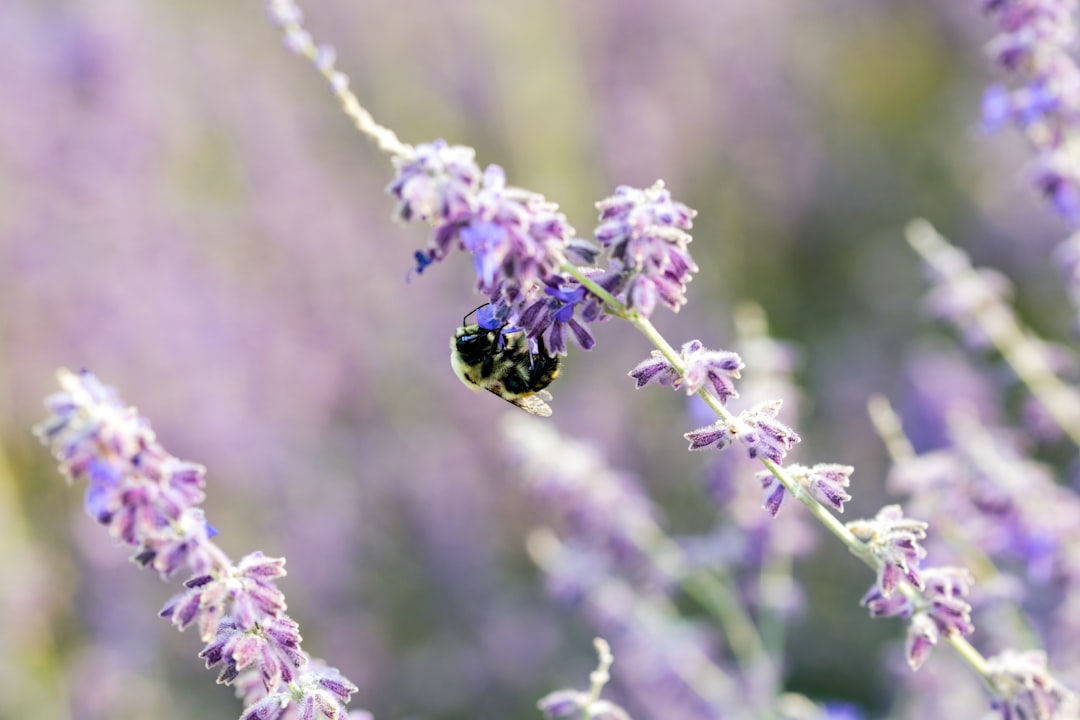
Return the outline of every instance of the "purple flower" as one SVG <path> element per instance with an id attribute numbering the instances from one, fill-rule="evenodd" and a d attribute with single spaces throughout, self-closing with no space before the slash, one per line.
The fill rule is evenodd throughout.
<path id="1" fill-rule="evenodd" d="M 522 474 L 531 492 L 561 518 L 575 538 L 590 546 L 605 549 L 614 560 L 624 564 L 631 559 L 642 559 L 643 547 L 654 541 L 658 528 L 655 509 L 634 478 L 628 474 L 612 469 L 591 446 L 564 438 L 546 424 L 516 414 L 507 418 L 502 429 L 521 466 Z"/>
<path id="2" fill-rule="evenodd" d="M 852 498 L 844 489 L 850 486 L 850 476 L 854 469 L 850 466 L 828 463 L 820 463 L 808 468 L 797 465 L 788 466 L 787 470 L 816 500 L 842 513 L 844 508 L 843 504 Z"/>
<path id="3" fill-rule="evenodd" d="M 197 618 L 200 623 L 200 636 L 206 643 L 216 634 L 218 622 L 227 614 L 242 630 L 249 630 L 265 620 L 280 617 L 285 608 L 284 596 L 274 583 L 274 579 L 285 575 L 284 558 L 267 558 L 259 551 L 244 557 L 235 567 L 224 573 L 198 575 L 186 581 L 187 591 L 172 598 L 159 613 L 182 630 Z"/>
<path id="4" fill-rule="evenodd" d="M 906 654 L 907 661 L 912 670 L 917 670 L 927 659 L 931 650 L 942 637 L 954 635 L 967 636 L 975 630 L 971 620 L 971 608 L 966 599 L 974 580 L 970 572 L 964 568 L 948 567 L 922 569 L 921 576 L 925 586 L 923 596 L 917 603 L 907 629 Z M 894 597 L 902 595 L 895 592 Z"/>
<path id="5" fill-rule="evenodd" d="M 297 675 L 297 671 L 308 661 L 298 646 L 301 640 L 297 623 L 287 616 L 283 615 L 275 619 L 265 619 L 260 625 L 245 631 L 229 619 L 218 624 L 216 636 L 198 655 L 206 661 L 207 669 L 223 663 L 217 682 L 226 684 L 231 683 L 240 672 L 250 667 L 258 668 L 266 691 L 273 692 L 283 683 L 292 683 Z"/>
<path id="6" fill-rule="evenodd" d="M 882 508 L 872 520 L 859 520 L 846 523 L 847 528 L 860 540 L 866 543 L 871 554 L 877 560 L 878 574 L 876 585 L 883 598 L 890 598 L 901 579 L 905 580 L 917 589 L 923 590 L 923 582 L 919 573 L 919 563 L 926 553 L 920 543 L 926 536 L 927 523 L 903 517 L 903 512 L 899 505 L 891 505 Z"/>
<path id="7" fill-rule="evenodd" d="M 606 700 L 591 702 L 588 693 L 571 690 L 560 690 L 543 697 L 538 701 L 537 706 L 547 719 L 552 720 L 556 718 L 573 717 L 581 717 L 583 712 L 588 709 L 587 717 L 597 720 L 630 720 L 629 714 L 621 708 Z"/>
<path id="8" fill-rule="evenodd" d="M 940 629 L 927 614 L 919 612 L 914 614 L 908 625 L 905 644 L 905 656 L 909 666 L 913 670 L 918 670 L 928 657 L 931 649 L 936 645 L 940 638 Z"/>
<path id="9" fill-rule="evenodd" d="M 635 379 L 637 388 L 641 388 L 653 381 L 661 385 L 676 387 L 681 380 L 680 374 L 663 355 L 659 350 L 653 350 L 649 358 L 641 362 L 627 374 Z"/>
<path id="10" fill-rule="evenodd" d="M 849 486 L 853 467 L 835 464 L 824 463 L 808 467 L 795 464 L 786 467 L 789 476 L 819 502 L 833 508 L 839 512 L 843 512 L 843 503 L 851 499 L 844 489 Z M 769 470 L 758 472 L 756 476 L 761 483 L 762 490 L 765 498 L 762 507 L 775 518 L 786 495 L 786 488 Z"/>
<path id="11" fill-rule="evenodd" d="M 782 399 L 760 403 L 740 413 L 738 420 L 744 428 L 738 435 L 738 439 L 746 446 L 750 458 L 762 457 L 780 465 L 788 451 L 801 440 L 798 434 L 776 418 L 782 405 Z"/>
<path id="12" fill-rule="evenodd" d="M 591 332 L 574 318 L 576 308 L 588 299 L 593 299 L 592 295 L 574 279 L 558 276 L 543 286 L 543 294 L 527 305 L 516 319 L 515 324 L 525 330 L 531 338 L 543 338 L 549 351 L 554 354 L 566 354 L 566 338 L 568 334 L 574 337 L 576 343 L 585 350 L 590 350 L 596 344 Z"/>
<path id="13" fill-rule="evenodd" d="M 264 720 L 286 717 L 302 720 L 344 720 L 351 718 L 371 720 L 371 715 L 363 711 L 348 714 L 345 705 L 358 688 L 341 675 L 336 668 L 322 666 L 299 675 L 290 691 L 269 694 L 250 704 L 239 720 Z"/>
<path id="14" fill-rule="evenodd" d="M 954 254 L 942 255 L 939 259 L 947 263 L 947 271 L 943 272 L 931 267 L 935 286 L 926 295 L 925 304 L 932 315 L 955 326 L 968 346 L 980 350 L 990 347 L 991 341 L 979 321 L 979 316 L 988 310 L 1006 306 L 1005 302 L 1011 293 L 1011 284 L 1005 276 L 993 270 L 972 268 L 966 255 L 957 249 Z"/>
<path id="15" fill-rule="evenodd" d="M 985 93 L 982 104 L 984 126 L 995 131 L 1011 120 L 1023 133 L 1036 154 L 1034 182 L 1060 214 L 1073 226 L 1080 222 L 1080 173 L 1077 169 L 1074 147 L 1080 122 L 1080 71 L 1071 55 L 1077 32 L 1074 18 L 1076 0 L 985 0 L 984 9 L 997 25 L 999 33 L 987 46 L 987 51 L 1002 68 L 1019 78 L 1023 85 L 1011 91 L 1000 85 L 991 86 Z"/>
<path id="16" fill-rule="evenodd" d="M 405 221 L 420 219 L 433 226 L 432 242 L 427 249 L 416 254 L 418 273 L 434 262 L 441 261 L 456 247 L 472 254 L 479 290 L 495 303 L 505 303 L 512 309 L 511 316 L 524 311 L 524 300 L 536 284 L 555 279 L 568 250 L 582 250 L 581 242 L 571 243 L 574 232 L 556 205 L 545 200 L 542 195 L 506 186 L 505 172 L 500 167 L 491 165 L 481 173 L 471 148 L 449 145 L 442 140 L 418 146 L 411 157 L 394 157 L 397 175 L 386 191 L 399 200 L 397 216 Z"/>
<path id="17" fill-rule="evenodd" d="M 1077 695 L 1056 681 L 1048 672 L 1046 653 L 1036 650 L 1022 651 L 1006 650 L 987 660 L 987 675 L 994 697 L 992 708 L 998 712 L 1003 720 L 1054 720 L 1080 717 L 1080 702 Z"/>
<path id="18" fill-rule="evenodd" d="M 427 222 L 436 227 L 466 221 L 472 213 L 475 205 L 475 196 L 480 187 L 481 171 L 475 160 L 475 150 L 465 146 L 450 146 L 442 139 L 417 146 L 412 157 L 393 157 L 397 175 L 386 190 L 398 199 L 397 217 L 406 222 L 416 219 Z M 443 259 L 449 247 L 435 247 L 435 259 Z"/>
<path id="19" fill-rule="evenodd" d="M 635 379 L 638 389 L 652 382 L 676 388 L 684 387 L 688 396 L 706 388 L 725 405 L 728 399 L 739 397 L 731 379 L 738 379 L 745 364 L 735 352 L 706 350 L 700 341 L 695 339 L 684 344 L 679 353 L 684 370 L 682 376 L 659 351 L 653 350 L 649 358 L 640 363 L 628 374 Z"/>
<path id="20" fill-rule="evenodd" d="M 723 421 L 718 421 L 713 424 L 684 434 L 684 438 L 690 441 L 688 450 L 692 451 L 706 448 L 711 446 L 718 450 L 723 450 L 733 442 L 740 432 L 739 423 L 727 423 Z"/>
<path id="21" fill-rule="evenodd" d="M 740 413 L 738 417 L 729 420 L 721 419 L 712 425 L 684 434 L 684 438 L 690 441 L 689 450 L 697 450 L 712 446 L 721 451 L 737 439 L 745 445 L 750 459 L 764 458 L 780 465 L 788 451 L 801 440 L 797 433 L 776 418 L 782 405 L 782 399 L 758 404 Z M 778 510 L 782 496 L 773 501 Z"/>
<path id="22" fill-rule="evenodd" d="M 892 593 L 888 596 L 883 595 L 879 586 L 875 583 L 861 599 L 860 604 L 868 609 L 871 618 L 884 617 L 897 617 L 908 618 L 914 613 L 914 601 L 902 593 Z"/>
<path id="23" fill-rule="evenodd" d="M 615 195 L 597 203 L 601 222 L 595 231 L 595 236 L 602 246 L 611 249 L 613 263 L 627 278 L 627 305 L 648 318 L 659 300 L 676 312 L 686 301 L 686 286 L 698 269 L 688 252 L 687 247 L 692 238 L 686 231 L 691 228 L 695 212 L 683 204 L 672 200 L 662 181 L 657 181 L 652 187 L 643 190 L 625 186 L 617 188 Z"/>
<path id="24" fill-rule="evenodd" d="M 763 502 L 762 506 L 772 517 L 776 516 L 786 495 L 786 487 L 769 470 L 758 473 L 756 477 L 760 480 L 763 494 L 765 498 Z"/>
<path id="25" fill-rule="evenodd" d="M 589 698 L 588 694 L 582 691 L 565 689 L 552 692 L 542 698 L 537 702 L 537 706 L 546 718 L 556 718 L 576 714 L 580 714 L 588 703 Z"/>

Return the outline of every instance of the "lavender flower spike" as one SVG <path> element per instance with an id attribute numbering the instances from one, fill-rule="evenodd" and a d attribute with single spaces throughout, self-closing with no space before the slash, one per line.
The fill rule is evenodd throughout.
<path id="1" fill-rule="evenodd" d="M 1023 85 L 1013 90 L 997 85 L 989 87 L 983 98 L 983 118 L 987 128 L 996 129 L 1011 121 L 1024 134 L 1037 156 L 1033 170 L 1034 183 L 1063 217 L 1075 228 L 1080 222 L 1080 173 L 1077 169 L 1077 145 L 1080 128 L 1080 71 L 1071 55 L 1077 36 L 1075 19 L 1076 0 L 983 0 L 984 10 L 996 23 L 1000 32 L 987 46 L 987 51 L 1001 67 L 1021 78 Z"/>
<path id="2" fill-rule="evenodd" d="M 62 369 L 58 375 L 63 392 L 48 397 L 45 404 L 53 415 L 33 428 L 36 436 L 51 449 L 69 483 L 86 479 L 85 509 L 97 522 L 105 526 L 112 537 L 136 548 L 134 558 L 143 566 L 152 565 L 165 580 L 185 562 L 197 573 L 207 572 L 215 562 L 208 539 L 210 532 L 198 504 L 204 500 L 204 468 L 169 455 L 158 443 L 148 422 L 120 401 L 114 390 L 105 386 L 87 371 L 77 374 Z"/>
<path id="3" fill-rule="evenodd" d="M 185 583 L 186 590 L 170 600 L 159 614 L 181 629 L 195 623 L 206 646 L 200 654 L 209 668 L 221 664 L 219 683 L 231 684 L 244 670 L 258 675 L 260 691 L 248 694 L 249 706 L 242 718 L 278 718 L 294 705 L 302 718 L 344 718 L 346 704 L 356 687 L 332 668 L 306 668 L 309 658 L 301 649 L 298 625 L 284 613 L 286 603 L 274 580 L 285 575 L 284 560 L 253 552 L 235 564 L 209 539 L 213 534 L 197 504 L 203 500 L 203 467 L 174 458 L 158 443 L 150 424 L 89 372 L 73 373 L 62 369 L 58 374 L 62 390 L 45 401 L 53 415 L 35 427 L 35 434 L 50 447 L 68 481 L 87 480 L 86 511 L 115 538 L 136 548 L 132 559 L 142 566 L 152 566 L 166 579 L 185 565 L 193 574 Z"/>
<path id="4" fill-rule="evenodd" d="M 538 298 L 543 286 L 558 288 L 569 280 L 558 274 L 575 232 L 556 205 L 538 194 L 507 186 L 504 170 L 491 164 L 481 173 L 470 147 L 448 145 L 444 140 L 417 146 L 413 155 L 393 157 L 397 173 L 386 191 L 398 199 L 397 217 L 405 221 L 419 219 L 428 222 L 433 228 L 431 243 L 426 250 L 416 252 L 416 272 L 421 273 L 431 264 L 443 260 L 455 248 L 472 254 L 478 291 L 488 296 L 492 303 L 503 306 L 501 315 L 514 324 Z"/>
<path id="5" fill-rule="evenodd" d="M 615 195 L 598 202 L 601 224 L 595 229 L 595 237 L 602 246 L 610 248 L 614 265 L 619 265 L 627 278 L 627 304 L 645 317 L 650 317 L 658 301 L 676 311 L 687 302 L 686 290 L 692 274 L 699 270 L 686 249 L 692 238 L 686 231 L 692 227 L 692 219 L 696 213 L 685 205 L 672 200 L 662 181 L 657 181 L 652 187 L 643 190 L 625 186 L 617 188 Z"/>

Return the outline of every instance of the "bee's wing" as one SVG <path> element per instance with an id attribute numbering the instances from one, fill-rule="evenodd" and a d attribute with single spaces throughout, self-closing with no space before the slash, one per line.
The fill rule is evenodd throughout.
<path id="1" fill-rule="evenodd" d="M 538 393 L 510 400 L 509 401 L 527 412 L 538 416 L 547 417 L 552 415 L 552 410 L 546 401 L 552 400 L 552 396 L 547 390 L 541 390 Z"/>

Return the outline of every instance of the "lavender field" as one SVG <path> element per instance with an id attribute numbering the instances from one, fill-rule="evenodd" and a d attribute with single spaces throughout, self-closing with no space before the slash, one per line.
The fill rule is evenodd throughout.
<path id="1" fill-rule="evenodd" d="M 0 568 L 0 719 L 347 717 L 408 720 L 569 717 L 597 720 L 972 718 L 1067 720 L 1080 717 L 1080 363 L 1080 96 L 1074 0 L 738 1 L 310 0 L 299 17 L 290 0 L 215 2 L 204 0 L 0 0 Z M 449 364 L 451 339 L 467 313 L 489 301 L 500 319 L 566 355 L 545 419 L 463 386 Z M 276 651 L 277 675 L 215 686 L 221 668 L 246 669 L 233 644 L 199 657 L 214 637 L 256 637 Z M 282 593 L 309 655 L 318 691 L 290 678 L 294 631 L 268 632 Z M 602 701 L 556 690 L 589 688 L 600 636 L 615 655 Z M 349 97 L 401 140 L 373 144 Z M 275 686 L 294 704 L 270 709 Z M 122 412 L 130 403 L 157 437 Z"/>

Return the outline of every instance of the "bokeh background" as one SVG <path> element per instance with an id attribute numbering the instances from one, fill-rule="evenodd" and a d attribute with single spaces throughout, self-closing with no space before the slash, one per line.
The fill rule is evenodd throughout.
<path id="1" fill-rule="evenodd" d="M 285 50 L 257 0 L 0 0 L 0 666 L 0 718 L 235 717 L 240 705 L 197 660 L 198 638 L 169 628 L 154 613 L 177 589 L 136 570 L 81 509 L 81 488 L 68 489 L 30 433 L 59 366 L 91 368 L 150 419 L 168 450 L 209 467 L 207 512 L 234 558 L 256 548 L 289 559 L 284 589 L 310 652 L 327 659 L 361 687 L 354 703 L 381 718 L 536 718 L 535 699 L 558 686 L 582 686 L 593 661 L 588 620 L 551 600 L 523 548 L 527 530 L 546 521 L 516 477 L 497 427 L 508 405 L 463 389 L 448 367 L 448 339 L 477 300 L 468 260 L 460 256 L 406 283 L 412 251 L 426 243 L 425 229 L 392 223 L 388 160 L 352 129 L 313 70 Z M 910 217 L 926 216 L 977 258 L 1010 274 L 1027 321 L 1050 336 L 1068 337 L 1071 315 L 1048 254 L 1064 231 L 1025 183 L 1021 140 L 978 130 L 979 95 L 994 75 L 981 49 L 992 33 L 975 0 L 760 2 L 737 0 L 610 0 L 531 2 L 520 0 L 318 0 L 305 5 L 310 30 L 333 46 L 361 101 L 408 143 L 445 137 L 506 168 L 511 182 L 555 199 L 584 237 L 596 223 L 593 203 L 621 184 L 645 186 L 662 177 L 675 196 L 697 210 L 692 251 L 701 269 L 683 311 L 654 318 L 669 339 L 730 346 L 736 303 L 750 299 L 764 307 L 774 333 L 798 348 L 801 398 L 782 415 L 804 438 L 793 458 L 856 466 L 851 518 L 873 513 L 885 500 L 886 454 L 866 421 L 865 400 L 874 391 L 891 396 L 921 448 L 939 441 L 941 406 L 992 389 L 995 371 L 974 372 L 964 353 L 919 310 L 925 284 L 901 230 Z M 693 427 L 683 397 L 665 390 L 634 391 L 626 373 L 650 348 L 630 326 L 615 321 L 598 327 L 595 351 L 572 351 L 555 391 L 553 422 L 563 434 L 595 444 L 614 465 L 637 475 L 660 505 L 673 535 L 708 531 L 719 515 L 704 491 L 705 460 L 686 453 L 681 433 Z M 897 623 L 869 620 L 856 604 L 872 578 L 840 545 L 825 539 L 794 569 L 804 594 L 788 640 L 787 686 L 821 700 L 844 700 L 877 717 L 898 711 Z"/>

